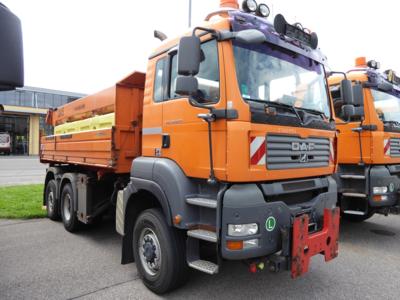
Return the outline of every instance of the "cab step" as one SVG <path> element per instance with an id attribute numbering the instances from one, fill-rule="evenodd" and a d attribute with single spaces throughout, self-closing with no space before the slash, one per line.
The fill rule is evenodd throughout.
<path id="1" fill-rule="evenodd" d="M 357 215 L 362 216 L 366 215 L 366 212 L 360 211 L 350 210 L 346 210 L 342 212 L 345 214 L 353 215 Z"/>
<path id="2" fill-rule="evenodd" d="M 367 196 L 367 195 L 363 193 L 347 192 L 342 192 L 342 195 L 347 197 L 362 198 L 366 198 Z"/>
<path id="3" fill-rule="evenodd" d="M 218 265 L 212 262 L 204 260 L 199 260 L 201 259 L 189 262 L 188 263 L 189 267 L 203 272 L 211 275 L 216 274 L 218 273 L 219 269 Z"/>
<path id="4" fill-rule="evenodd" d="M 217 234 L 214 232 L 202 229 L 195 229 L 187 231 L 187 235 L 190 237 L 206 241 L 216 243 L 217 241 Z"/>
<path id="5" fill-rule="evenodd" d="M 344 179 L 351 179 L 364 180 L 367 178 L 363 175 L 349 174 L 343 174 L 339 176 L 341 177 L 339 178 Z"/>
<path id="6" fill-rule="evenodd" d="M 193 205 L 198 206 L 215 209 L 217 208 L 217 201 L 213 199 L 198 197 L 188 197 L 190 198 L 186 198 L 186 203 Z"/>

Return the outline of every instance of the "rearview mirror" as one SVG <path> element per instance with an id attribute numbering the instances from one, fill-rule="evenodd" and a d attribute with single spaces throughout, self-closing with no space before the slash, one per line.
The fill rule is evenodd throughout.
<path id="1" fill-rule="evenodd" d="M 248 30 L 243 30 L 236 33 L 235 36 L 235 40 L 242 43 L 249 44 L 260 44 L 264 42 L 266 42 L 266 38 L 264 34 L 260 31 L 256 29 L 246 29 Z"/>
<path id="2" fill-rule="evenodd" d="M 176 80 L 175 91 L 176 94 L 183 96 L 194 96 L 197 94 L 198 88 L 198 82 L 196 77 L 190 76 L 178 76 Z"/>
<path id="3" fill-rule="evenodd" d="M 352 85 L 351 81 L 347 79 L 343 79 L 341 82 L 340 86 L 341 92 L 341 96 L 344 104 L 348 104 L 352 105 L 354 104 L 353 91 Z"/>
<path id="4" fill-rule="evenodd" d="M 363 117 L 364 115 L 364 108 L 362 107 L 355 107 L 354 105 L 350 104 L 346 105 L 343 105 L 342 108 L 342 114 L 345 120 L 351 121 L 351 117 Z"/>
<path id="5" fill-rule="evenodd" d="M 192 35 L 193 36 L 182 37 L 180 40 L 178 50 L 178 74 L 186 76 L 194 76 L 198 74 L 201 60 L 200 38 L 196 36 Z"/>
<path id="6" fill-rule="evenodd" d="M 23 49 L 21 25 L 19 18 L 14 15 L 7 7 L 0 3 L 0 90 L 11 90 L 24 85 Z"/>

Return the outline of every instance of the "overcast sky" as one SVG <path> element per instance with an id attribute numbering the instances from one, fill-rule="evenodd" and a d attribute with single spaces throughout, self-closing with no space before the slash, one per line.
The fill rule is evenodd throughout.
<path id="1" fill-rule="evenodd" d="M 148 56 L 160 42 L 153 37 L 153 29 L 160 29 L 170 37 L 178 35 L 188 28 L 188 0 L 112 0 L 0 0 L 20 17 L 23 26 L 25 65 L 25 85 L 85 93 L 91 93 L 108 87 L 134 70 L 145 71 Z M 337 70 L 346 70 L 352 67 L 356 56 L 365 56 L 369 59 L 373 58 L 381 62 L 383 69 L 391 68 L 400 72 L 398 20 L 399 14 L 397 1 L 345 0 L 328 1 L 318 0 L 272 0 L 263 2 L 270 6 L 273 14 L 282 13 L 290 23 L 298 21 L 319 34 L 319 45 L 328 58 L 331 68 Z M 218 8 L 220 0 L 193 0 L 192 25 L 201 22 L 208 13 Z"/>

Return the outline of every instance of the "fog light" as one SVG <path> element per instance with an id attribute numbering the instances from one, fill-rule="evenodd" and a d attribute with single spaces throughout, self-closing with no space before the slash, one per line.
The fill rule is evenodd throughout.
<path id="1" fill-rule="evenodd" d="M 249 240 L 243 241 L 243 249 L 249 249 L 258 247 L 259 243 L 259 240 L 257 239 L 253 239 Z"/>
<path id="2" fill-rule="evenodd" d="M 373 187 L 373 194 L 382 194 L 387 193 L 388 189 L 387 186 L 382 186 L 380 187 Z"/>
<path id="3" fill-rule="evenodd" d="M 250 224 L 228 224 L 228 235 L 231 236 L 248 236 L 256 234 L 258 231 L 258 226 L 256 223 L 252 223 Z"/>
<path id="4" fill-rule="evenodd" d="M 242 5 L 242 9 L 246 12 L 255 12 L 257 9 L 257 4 L 255 0 L 246 0 L 244 1 L 243 1 Z"/>

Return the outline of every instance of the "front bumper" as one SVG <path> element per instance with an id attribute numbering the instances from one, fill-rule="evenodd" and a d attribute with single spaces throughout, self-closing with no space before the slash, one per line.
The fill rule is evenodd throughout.
<path id="1" fill-rule="evenodd" d="M 289 205 L 282 201 L 266 202 L 265 193 L 285 194 L 281 187 L 287 186 L 288 182 L 276 183 L 271 186 L 259 188 L 255 184 L 243 185 L 233 185 L 224 195 L 222 211 L 221 232 L 221 255 L 224 259 L 233 260 L 249 260 L 263 258 L 276 261 L 276 257 L 286 269 L 292 269 L 293 278 L 307 272 L 310 258 L 319 253 L 324 253 L 326 261 L 337 256 L 337 249 L 339 229 L 339 211 L 336 207 L 337 197 L 336 183 L 331 177 L 314 179 L 314 189 L 309 191 L 320 191 L 312 200 Z M 244 237 L 233 237 L 228 235 L 228 224 L 248 224 L 257 222 L 259 230 L 256 234 Z M 227 241 L 243 241 L 258 239 L 258 246 L 240 250 L 231 250 L 227 248 Z M 308 185 L 298 181 L 293 184 L 301 189 L 306 189 Z M 276 225 L 272 228 L 266 224 L 269 218 L 274 218 Z M 291 188 L 289 193 L 301 195 L 301 191 L 296 191 Z M 303 247 L 301 255 L 298 247 Z"/>

